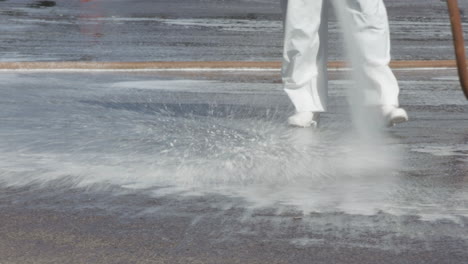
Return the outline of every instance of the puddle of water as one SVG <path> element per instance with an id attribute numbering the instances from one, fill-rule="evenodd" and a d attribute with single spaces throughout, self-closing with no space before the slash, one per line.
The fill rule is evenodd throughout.
<path id="1" fill-rule="evenodd" d="M 359 215 L 373 215 L 381 211 L 399 215 L 413 214 L 435 219 L 440 217 L 466 215 L 466 197 L 460 194 L 465 189 L 442 186 L 436 187 L 405 175 L 402 160 L 408 159 L 413 152 L 404 151 L 398 141 L 385 134 L 378 140 L 362 140 L 342 114 L 325 117 L 325 121 L 319 130 L 293 129 L 285 125 L 285 111 L 237 105 L 191 103 L 189 98 L 221 91 L 224 98 L 236 96 L 243 88 L 250 87 L 251 91 L 269 96 L 278 92 L 270 90 L 270 95 L 262 84 L 247 84 L 226 85 L 210 81 L 177 81 L 171 84 L 180 88 L 170 92 L 171 81 L 104 82 L 94 81 L 83 87 L 81 78 L 69 80 L 41 76 L 44 85 L 27 75 L 4 74 L 1 79 L 6 86 L 1 92 L 9 95 L 2 103 L 2 120 L 0 150 L 1 186 L 22 186 L 33 185 L 39 188 L 57 180 L 67 181 L 72 186 L 104 193 L 116 187 L 133 192 L 144 192 L 156 198 L 175 194 L 185 196 L 213 194 L 241 198 L 252 208 L 274 207 L 284 211 L 294 207 L 305 214 L 313 212 L 342 212 Z M 192 91 L 192 96 L 177 99 L 178 94 Z M 163 103 L 176 100 L 178 104 Z"/>

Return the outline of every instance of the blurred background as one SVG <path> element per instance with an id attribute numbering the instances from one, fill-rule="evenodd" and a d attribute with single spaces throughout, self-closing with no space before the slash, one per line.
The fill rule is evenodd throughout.
<path id="1" fill-rule="evenodd" d="M 194 60 L 199 61 L 239 60 L 244 61 L 277 61 L 281 58 L 282 40 L 282 18 L 279 0 L 98 0 L 49 0 L 45 1 L 23 0 L 0 0 L 0 32 L 1 36 L 0 61 L 184 61 Z M 393 57 L 398 60 L 417 59 L 452 59 L 453 55 L 448 15 L 445 0 L 392 0 L 386 2 L 391 22 Z M 342 60 L 342 41 L 333 17 L 330 23 L 330 60 Z M 463 13 L 468 7 L 468 1 L 459 1 Z M 464 16 L 464 23 L 468 23 L 468 18 Z"/>

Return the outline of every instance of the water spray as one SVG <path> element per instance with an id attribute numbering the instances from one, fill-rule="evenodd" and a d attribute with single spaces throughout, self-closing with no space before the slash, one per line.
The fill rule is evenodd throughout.
<path id="1" fill-rule="evenodd" d="M 467 67 L 465 47 L 463 33 L 462 24 L 460 14 L 460 9 L 458 4 L 458 0 L 447 0 L 451 23 L 454 42 L 455 52 L 457 62 L 458 72 L 462 89 L 464 93 L 466 98 L 468 99 L 468 71 Z"/>

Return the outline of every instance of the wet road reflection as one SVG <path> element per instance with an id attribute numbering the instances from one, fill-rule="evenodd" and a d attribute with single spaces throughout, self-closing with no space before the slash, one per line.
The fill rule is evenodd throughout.
<path id="1" fill-rule="evenodd" d="M 0 106 L 0 201 L 1 221 L 7 236 L 27 241 L 37 241 L 36 233 L 67 238 L 72 231 L 74 239 L 62 242 L 85 260 L 91 254 L 65 242 L 78 240 L 89 245 L 89 238 L 101 239 L 103 247 L 118 238 L 126 243 L 118 248 L 139 252 L 142 242 L 162 256 L 177 255 L 177 259 L 189 252 L 197 259 L 218 254 L 226 256 L 233 247 L 246 259 L 268 259 L 267 252 L 283 263 L 306 263 L 322 253 L 327 264 L 343 257 L 342 263 L 375 263 L 376 258 L 388 264 L 393 259 L 430 263 L 443 258 L 455 263 L 466 258 L 468 213 L 467 154 L 467 108 L 464 98 L 455 92 L 455 71 L 398 72 L 401 81 L 403 104 L 410 114 L 411 122 L 382 133 L 380 143 L 363 141 L 354 131 L 343 95 L 347 84 L 331 73 L 330 112 L 323 116 L 321 128 L 317 130 L 288 128 L 284 122 L 292 110 L 275 76 L 270 73 L 247 75 L 225 72 L 221 74 L 131 73 L 1 73 Z M 20 242 L 15 246 L 20 256 L 38 257 L 24 248 L 32 243 Z M 59 252 L 70 255 L 70 251 L 56 250 L 51 246 L 47 259 L 55 258 Z M 102 253 L 112 255 L 114 245 Z M 137 259 L 149 259 L 142 252 Z M 349 260 L 359 252 L 359 258 Z"/>

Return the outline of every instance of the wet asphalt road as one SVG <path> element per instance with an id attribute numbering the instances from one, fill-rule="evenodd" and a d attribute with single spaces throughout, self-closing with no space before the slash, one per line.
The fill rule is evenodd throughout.
<path id="1" fill-rule="evenodd" d="M 356 138 L 344 94 L 349 85 L 343 72 L 332 72 L 330 86 L 330 112 L 324 115 L 319 131 L 289 129 L 284 123 L 292 109 L 281 88 L 278 72 L 154 72 L 90 73 L 0 72 L 0 246 L 0 263 L 360 263 L 468 263 L 468 138 L 467 105 L 460 91 L 454 70 L 396 71 L 402 88 L 401 103 L 409 113 L 412 122 L 385 131 L 378 145 L 352 144 Z M 267 1 L 113 1 L 56 1 L 0 0 L 0 61 L 51 61 L 74 60 L 100 61 L 209 60 L 279 60 L 281 49 L 281 24 L 278 3 Z M 444 2 L 436 1 L 395 1 L 387 1 L 393 32 L 393 57 L 397 59 L 453 59 Z M 331 22 L 331 59 L 341 59 L 341 43 L 336 25 Z"/>
<path id="2" fill-rule="evenodd" d="M 179 0 L 175 1 L 153 1 L 145 0 L 121 1 L 109 0 L 75 1 L 63 0 L 53 1 L 7 0 L 0 2 L 0 31 L 2 43 L 0 50 L 0 61 L 60 61 L 64 60 L 79 61 L 177 61 L 206 60 L 277 61 L 281 58 L 282 40 L 282 31 L 281 14 L 279 1 L 264 0 L 204 1 Z M 415 1 L 393 0 L 387 2 L 391 24 L 393 55 L 394 59 L 404 60 L 413 59 L 453 59 L 453 54 L 449 22 L 445 2 L 437 0 L 419 0 Z M 343 57 L 341 52 L 343 44 L 336 23 L 332 20 L 330 24 L 330 60 L 339 60 Z M 468 6 L 465 1 L 459 1 L 464 13 Z M 468 23 L 467 16 L 463 16 L 464 23 Z"/>
<path id="3" fill-rule="evenodd" d="M 435 71 L 398 71 L 402 92 L 402 105 L 410 112 L 411 122 L 386 131 L 383 142 L 368 153 L 349 143 L 353 129 L 343 94 L 348 84 L 340 71 L 331 74 L 331 111 L 322 117 L 322 127 L 318 131 L 287 128 L 285 121 L 292 109 L 281 90 L 277 72 L 229 72 L 69 73 L 2 73 L 0 147 L 1 178 L 0 199 L 0 263 L 353 263 L 466 263 L 468 242 L 468 213 L 467 106 L 458 87 L 454 70 Z"/>

